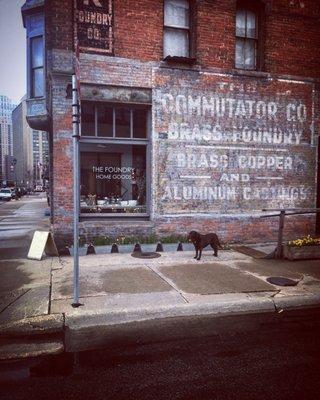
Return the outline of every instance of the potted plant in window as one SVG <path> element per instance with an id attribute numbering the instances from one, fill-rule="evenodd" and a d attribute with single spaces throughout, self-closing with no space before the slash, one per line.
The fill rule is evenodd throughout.
<path id="1" fill-rule="evenodd" d="M 294 240 L 290 241 L 284 245 L 283 252 L 284 257 L 290 260 L 309 259 L 320 259 L 320 238 L 314 238 L 309 235 L 308 236 Z"/>
<path id="2" fill-rule="evenodd" d="M 139 205 L 144 205 L 145 203 L 146 180 L 145 175 L 145 171 L 144 171 L 140 169 L 136 169 L 135 172 L 135 181 L 137 197 L 137 201 Z"/>

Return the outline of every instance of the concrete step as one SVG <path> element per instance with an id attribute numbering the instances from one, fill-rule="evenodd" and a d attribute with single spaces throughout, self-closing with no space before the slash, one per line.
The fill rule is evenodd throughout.
<path id="1" fill-rule="evenodd" d="M 0 330 L 0 340 L 5 337 L 33 337 L 41 335 L 48 335 L 62 333 L 64 329 L 64 318 L 62 314 L 50 314 L 48 315 L 43 315 L 27 318 L 26 318 L 1 325 Z"/>
<path id="2" fill-rule="evenodd" d="M 0 360 L 9 360 L 57 354 L 64 352 L 64 318 L 62 314 L 52 314 L 50 315 L 44 315 L 20 320 L 5 324 L 0 327 Z"/>
<path id="3" fill-rule="evenodd" d="M 24 339 L 8 340 L 3 343 L 0 342 L 0 361 L 8 360 L 12 360 L 49 355 L 59 354 L 64 352 L 64 343 L 62 339 L 57 338 L 48 338 L 40 340 L 38 338 L 33 340 L 29 339 Z"/>

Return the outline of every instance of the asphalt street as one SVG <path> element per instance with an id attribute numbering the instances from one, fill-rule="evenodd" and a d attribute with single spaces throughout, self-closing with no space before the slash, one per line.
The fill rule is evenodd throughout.
<path id="1" fill-rule="evenodd" d="M 279 309 L 278 312 L 241 315 L 175 317 L 107 326 L 103 349 L 78 353 L 67 353 L 35 359 L 4 361 L 0 363 L 0 399 L 56 399 L 140 399 L 211 399 L 227 400 L 256 399 L 318 399 L 320 391 L 319 363 L 320 359 L 320 309 L 313 308 L 291 311 Z M 27 199 L 0 205 L 0 257 L 2 265 L 2 285 L 4 290 L 11 290 L 6 279 L 5 270 L 13 267 L 21 273 L 16 277 L 24 288 L 31 284 L 33 290 L 41 290 L 50 268 L 45 269 L 42 263 L 40 287 L 33 288 L 31 268 L 22 269 L 14 264 L 25 259 L 33 232 L 37 227 L 45 227 L 49 219 L 43 215 L 47 205 L 42 196 L 35 195 Z M 169 269 L 171 280 L 178 277 L 184 285 L 188 276 L 177 268 L 175 274 Z M 268 275 L 273 273 L 273 267 L 266 264 L 263 268 Z M 28 291 L 36 303 L 40 303 L 40 296 Z M 98 328 L 92 328 L 90 341 L 94 341 Z M 131 292 L 122 295 L 128 299 L 134 288 L 129 275 Z M 259 265 L 252 265 L 253 273 L 259 273 Z M 310 263 L 310 273 L 318 272 L 314 265 Z M 284 271 L 292 267 L 284 262 L 282 266 Z M 139 283 L 144 278 L 138 269 Z M 112 277 L 118 282 L 118 275 L 114 271 Z M 240 264 L 246 271 L 249 266 Z M 202 265 L 206 268 L 205 261 L 197 266 Z M 194 275 L 191 266 L 189 273 Z M 111 280 L 108 274 L 107 284 Z M 94 267 L 90 266 L 91 275 Z"/>
<path id="2" fill-rule="evenodd" d="M 16 259 L 21 258 L 26 258 L 32 237 L 34 231 L 39 228 L 48 228 L 49 220 L 45 215 L 45 211 L 48 207 L 46 201 L 44 193 L 35 193 L 35 194 L 25 196 L 18 200 L 12 200 L 8 202 L 0 202 L 0 260 Z"/>
<path id="3" fill-rule="evenodd" d="M 148 322 L 141 329 L 139 338 L 123 333 L 107 344 L 104 350 L 65 355 L 44 359 L 40 361 L 31 360 L 0 365 L 2 379 L 0 393 L 1 399 L 101 399 L 211 399 L 259 400 L 268 399 L 319 399 L 320 387 L 319 367 L 320 355 L 320 309 L 285 312 L 278 314 L 257 314 L 222 317 L 196 317 L 184 319 L 169 319 L 163 322 L 161 326 Z M 156 340 L 150 340 L 151 332 L 157 330 Z M 170 340 L 165 338 L 170 330 Z"/>

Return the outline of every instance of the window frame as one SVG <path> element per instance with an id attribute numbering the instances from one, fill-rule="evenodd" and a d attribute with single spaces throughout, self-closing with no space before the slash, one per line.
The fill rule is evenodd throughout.
<path id="1" fill-rule="evenodd" d="M 43 35 L 38 35 L 40 36 L 34 36 L 30 38 L 30 94 L 32 98 L 40 98 L 44 97 L 45 89 L 44 68 L 44 39 Z M 40 39 L 41 39 L 42 55 L 42 64 L 38 66 L 33 66 L 33 55 L 34 57 L 33 48 L 33 44 L 35 40 Z M 35 92 L 36 92 L 35 82 L 36 80 L 35 76 L 35 72 L 39 70 L 43 71 L 42 72 L 42 94 L 37 96 Z"/>
<path id="2" fill-rule="evenodd" d="M 123 139 L 134 140 L 148 140 L 148 129 L 150 129 L 150 124 L 149 122 L 151 109 L 150 104 L 146 104 L 138 103 L 140 104 L 126 103 L 114 103 L 102 102 L 84 101 L 83 103 L 89 104 L 94 106 L 94 135 L 84 135 L 82 132 L 82 117 L 81 115 L 80 134 L 81 138 L 90 138 L 109 139 L 118 141 Z M 98 106 L 104 105 L 113 108 L 113 126 L 112 130 L 113 132 L 113 136 L 104 136 L 98 135 Z M 124 137 L 116 136 L 116 108 L 130 108 L 130 137 Z M 140 109 L 146 111 L 146 137 L 144 138 L 135 137 L 133 130 L 133 111 Z"/>
<path id="3" fill-rule="evenodd" d="M 44 25 L 45 25 L 43 12 L 39 12 L 35 14 L 26 15 L 27 36 L 27 87 L 28 99 L 38 99 L 45 98 L 46 88 L 46 84 L 45 73 L 46 69 L 45 52 L 45 40 Z M 37 67 L 33 68 L 33 62 L 32 41 L 38 38 L 42 38 L 42 66 Z M 34 88 L 34 81 L 35 83 L 34 75 L 34 71 L 41 68 L 43 72 L 43 91 L 41 95 L 35 97 Z M 38 17 L 39 19 L 38 24 L 32 24 L 32 18 L 35 19 Z"/>
<path id="4" fill-rule="evenodd" d="M 195 63 L 195 52 L 196 54 L 195 45 L 195 37 L 196 39 L 195 31 L 196 27 L 195 20 L 195 11 L 196 13 L 195 4 L 195 0 L 188 0 L 189 6 L 189 26 L 185 28 L 172 25 L 166 25 L 165 21 L 166 3 L 167 0 L 164 0 L 163 5 L 163 59 L 166 61 L 176 61 L 190 63 Z M 188 32 L 188 56 L 166 55 L 164 54 L 164 50 L 165 38 L 166 30 L 174 30 L 179 31 Z"/>
<path id="5" fill-rule="evenodd" d="M 81 160 L 81 144 L 98 145 L 106 145 L 110 144 L 121 145 L 138 145 L 146 147 L 146 199 L 145 203 L 146 211 L 145 213 L 104 213 L 87 213 L 81 212 L 81 208 L 79 203 L 79 217 L 83 219 L 94 219 L 96 218 L 110 220 L 127 220 L 131 218 L 133 220 L 149 220 L 151 211 L 151 178 L 152 174 L 151 167 L 151 142 L 150 138 L 151 126 L 151 104 L 119 103 L 97 102 L 89 101 L 84 101 L 95 106 L 95 136 L 90 136 L 82 135 L 80 123 L 80 139 L 79 156 Z M 113 107 L 113 137 L 97 136 L 98 130 L 98 115 L 97 110 L 99 105 L 104 105 Z M 115 108 L 120 107 L 130 108 L 130 126 L 130 137 L 115 137 Z M 133 125 L 132 122 L 132 111 L 136 108 L 144 109 L 147 113 L 146 118 L 146 138 L 136 138 L 132 136 Z M 79 188 L 79 200 L 81 196 L 81 188 Z M 79 165 L 79 175 L 81 170 L 81 165 Z"/>
<path id="6" fill-rule="evenodd" d="M 239 70 L 252 71 L 260 71 L 264 69 L 264 42 L 265 20 L 265 5 L 261 1 L 243 0 L 238 0 L 236 5 L 235 16 L 235 42 L 234 61 L 234 65 L 235 69 Z M 254 68 L 237 67 L 236 62 L 236 56 L 237 52 L 236 48 L 238 40 L 243 40 L 244 42 L 251 41 L 255 42 L 255 64 Z M 241 10 L 246 11 L 246 17 L 249 10 L 255 14 L 256 29 L 257 33 L 255 38 L 251 38 L 246 36 L 237 36 L 237 13 Z M 244 28 L 247 29 L 247 23 Z"/>

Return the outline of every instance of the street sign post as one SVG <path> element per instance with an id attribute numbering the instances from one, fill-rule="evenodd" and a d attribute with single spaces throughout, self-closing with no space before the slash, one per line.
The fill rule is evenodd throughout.
<path id="1" fill-rule="evenodd" d="M 79 301 L 79 203 L 80 205 L 79 196 L 79 143 L 79 105 L 77 81 L 76 75 L 72 75 L 72 111 L 73 133 L 73 300 L 72 307 L 78 307 L 81 305 Z"/>

